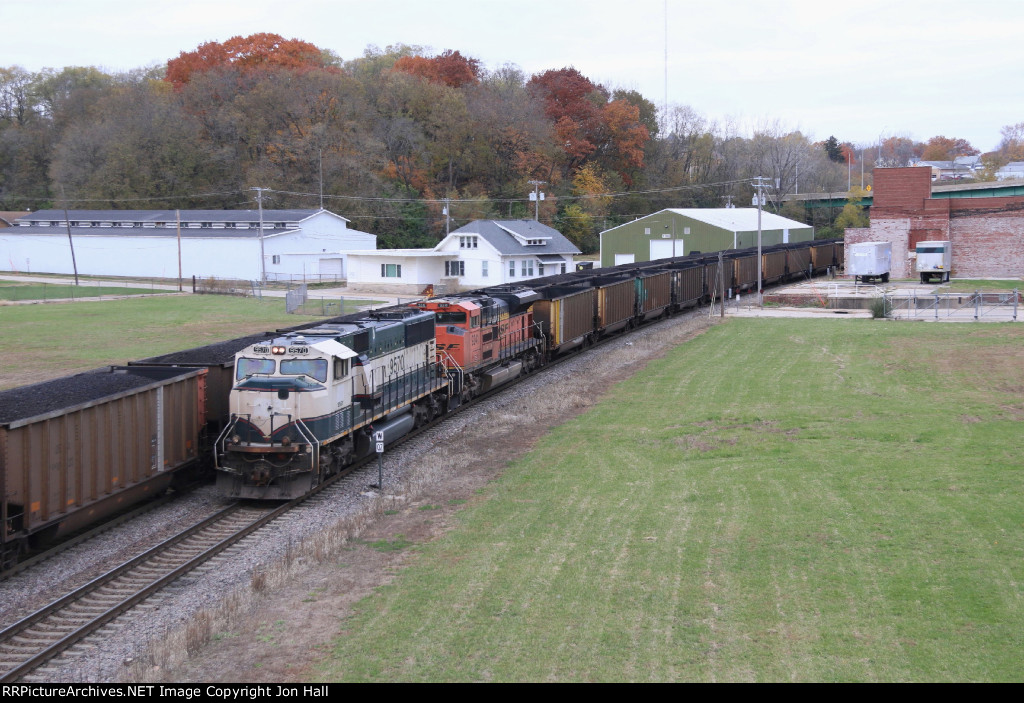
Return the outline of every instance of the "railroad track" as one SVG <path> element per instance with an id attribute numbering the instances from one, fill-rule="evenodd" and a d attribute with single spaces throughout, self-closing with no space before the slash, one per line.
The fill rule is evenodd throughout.
<path id="1" fill-rule="evenodd" d="M 0 681 L 11 682 L 21 679 L 73 645 L 81 642 L 183 574 L 201 564 L 293 507 L 294 501 L 278 507 L 233 505 L 105 574 L 0 632 Z"/>

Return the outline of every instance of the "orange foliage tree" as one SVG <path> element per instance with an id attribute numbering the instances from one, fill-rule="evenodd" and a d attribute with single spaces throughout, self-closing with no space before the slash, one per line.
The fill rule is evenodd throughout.
<path id="1" fill-rule="evenodd" d="M 980 153 L 971 145 L 968 140 L 960 138 L 950 138 L 943 136 L 935 136 L 927 141 L 921 158 L 925 161 L 950 161 L 959 156 L 972 156 Z"/>
<path id="2" fill-rule="evenodd" d="M 178 58 L 168 61 L 165 80 L 179 87 L 189 82 L 194 74 L 228 66 L 236 67 L 244 71 L 273 67 L 299 70 L 325 67 L 324 52 L 313 44 L 296 39 L 285 39 L 279 35 L 270 33 L 258 33 L 247 37 L 235 36 L 222 43 L 210 42 L 202 44 L 194 51 L 181 53 Z"/>
<path id="3" fill-rule="evenodd" d="M 446 85 L 455 88 L 478 81 L 480 74 L 480 62 L 476 59 L 463 57 L 458 51 L 447 50 L 438 56 L 430 58 L 419 56 L 403 56 L 394 63 L 394 70 L 418 76 L 433 83 Z"/>

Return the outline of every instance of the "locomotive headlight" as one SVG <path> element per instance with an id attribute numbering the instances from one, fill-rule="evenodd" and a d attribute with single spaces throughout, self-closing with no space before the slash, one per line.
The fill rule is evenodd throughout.
<path id="1" fill-rule="evenodd" d="M 236 445 L 241 443 L 241 437 L 236 434 L 231 437 L 231 443 Z"/>
<path id="2" fill-rule="evenodd" d="M 281 441 L 282 445 L 287 446 L 291 444 L 291 438 L 288 436 L 284 436 Z"/>
<path id="3" fill-rule="evenodd" d="M 281 355 L 285 354 L 286 350 L 286 346 L 273 346 L 271 350 L 273 355 Z"/>

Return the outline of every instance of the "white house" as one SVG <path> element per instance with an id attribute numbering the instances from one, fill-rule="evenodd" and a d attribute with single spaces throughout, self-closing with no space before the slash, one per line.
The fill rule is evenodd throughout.
<path id="1" fill-rule="evenodd" d="M 556 230 L 533 220 L 478 220 L 453 231 L 431 249 L 407 249 L 349 252 L 349 284 L 378 284 L 411 292 L 419 292 L 429 285 L 440 286 L 449 291 L 464 290 L 526 280 L 573 270 L 573 257 L 581 251 Z"/>
<path id="2" fill-rule="evenodd" d="M 73 273 L 72 246 L 79 274 L 91 275 L 178 278 L 180 266 L 183 277 L 259 280 L 264 273 L 268 280 L 293 277 L 344 279 L 348 252 L 375 249 L 377 236 L 348 228 L 348 219 L 324 210 L 262 210 L 263 231 L 258 210 L 68 210 L 66 222 L 64 210 L 48 210 L 22 215 L 11 228 L 0 229 L 0 269 L 24 272 Z"/>

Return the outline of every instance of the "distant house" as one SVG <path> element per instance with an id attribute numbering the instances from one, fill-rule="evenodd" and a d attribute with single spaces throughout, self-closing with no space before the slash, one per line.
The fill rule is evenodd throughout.
<path id="1" fill-rule="evenodd" d="M 1020 180 L 1024 179 L 1024 162 L 1017 161 L 1019 162 L 1011 162 L 997 171 L 996 176 L 997 180 Z"/>
<path id="2" fill-rule="evenodd" d="M 573 259 L 581 251 L 555 229 L 532 220 L 478 220 L 453 231 L 432 249 L 407 249 L 349 252 L 349 284 L 383 285 L 411 292 L 419 292 L 428 285 L 441 286 L 449 292 L 507 283 L 513 283 L 573 270 Z"/>
<path id="3" fill-rule="evenodd" d="M 339 279 L 346 277 L 346 252 L 376 248 L 376 235 L 348 228 L 346 218 L 324 210 L 263 210 L 261 230 L 258 210 L 68 210 L 67 221 L 63 210 L 47 210 L 21 215 L 11 228 L 0 230 L 0 269 L 28 272 L 72 273 L 71 243 L 79 273 L 89 275 L 177 278 L 180 258 L 182 276 L 259 280 L 265 271 L 268 280 L 300 276 Z"/>
<path id="4" fill-rule="evenodd" d="M 958 180 L 966 178 L 973 178 L 977 172 L 983 168 L 980 156 L 959 156 L 950 161 L 917 161 L 911 164 L 911 167 L 930 167 L 932 171 L 932 181 L 949 180 Z"/>
<path id="5" fill-rule="evenodd" d="M 693 208 L 689 209 L 666 209 L 602 232 L 601 237 L 601 267 L 688 255 L 694 252 L 704 253 L 757 246 L 758 212 L 757 208 Z M 764 245 L 813 240 L 813 226 L 763 211 L 761 215 L 761 240 Z"/>

